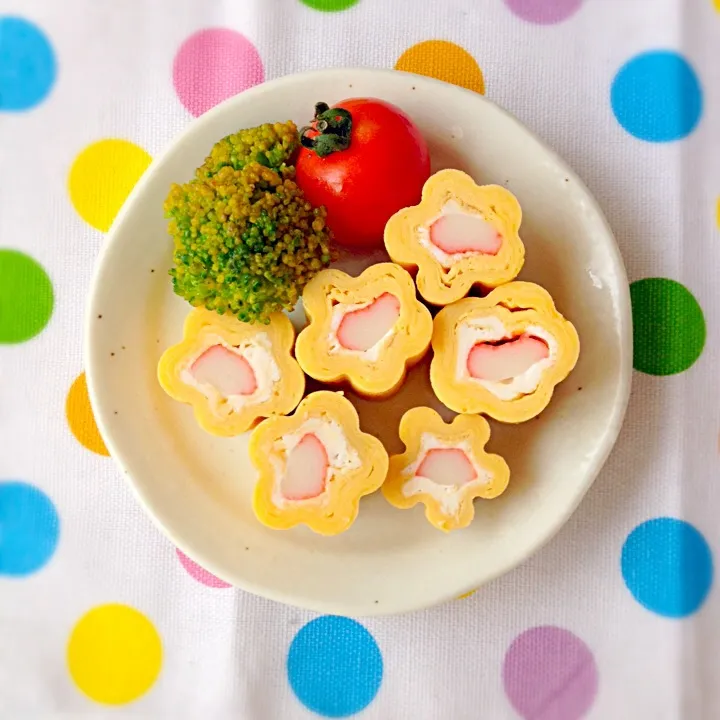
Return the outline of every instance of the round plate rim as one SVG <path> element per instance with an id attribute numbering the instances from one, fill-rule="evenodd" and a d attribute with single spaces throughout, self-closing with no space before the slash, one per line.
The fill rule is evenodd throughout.
<path id="1" fill-rule="evenodd" d="M 234 104 L 247 102 L 249 96 L 262 94 L 270 88 L 278 89 L 301 80 L 336 77 L 346 83 L 349 76 L 410 76 L 417 85 L 449 87 L 457 93 L 472 97 L 474 101 L 490 105 L 509 123 L 534 140 L 581 190 L 591 208 L 603 225 L 619 286 L 617 297 L 621 372 L 618 378 L 618 387 L 606 439 L 594 465 L 585 475 L 583 486 L 576 491 L 574 501 L 561 512 L 543 536 L 495 573 L 483 573 L 482 579 L 469 583 L 466 592 L 474 590 L 508 573 L 526 561 L 544 547 L 568 521 L 594 483 L 615 445 L 624 421 L 630 397 L 633 371 L 633 344 L 630 290 L 624 263 L 612 229 L 600 205 L 585 183 L 557 152 L 515 116 L 483 95 L 430 77 L 391 69 L 356 66 L 347 66 L 296 72 L 266 81 L 229 98 L 190 122 L 153 160 L 122 206 L 104 240 L 94 266 L 84 320 L 84 361 L 89 397 L 95 420 L 112 459 L 120 469 L 140 505 L 156 527 L 180 550 L 192 560 L 220 578 L 250 593 L 289 605 L 321 613 L 348 614 L 348 609 L 320 599 L 298 598 L 290 593 L 274 591 L 272 587 L 262 586 L 238 577 L 229 578 L 211 559 L 200 555 L 161 521 L 162 511 L 155 507 L 143 490 L 143 483 L 137 481 L 127 469 L 123 453 L 115 442 L 108 420 L 111 414 L 102 404 L 95 371 L 99 359 L 94 351 L 94 319 L 97 314 L 97 301 L 106 267 L 106 260 L 137 197 L 143 193 L 145 185 L 176 147 L 197 132 L 200 124 L 211 123 L 216 116 L 226 113 Z M 380 616 L 423 610 L 453 599 L 457 594 L 439 593 L 434 597 L 420 599 L 408 598 L 394 606 L 363 606 L 363 612 L 351 611 L 357 616 Z"/>

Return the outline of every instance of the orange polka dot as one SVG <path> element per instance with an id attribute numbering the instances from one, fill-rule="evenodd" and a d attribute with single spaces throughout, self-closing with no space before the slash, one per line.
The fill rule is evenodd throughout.
<path id="1" fill-rule="evenodd" d="M 485 86 L 483 74 L 474 57 L 463 48 L 451 42 L 442 40 L 427 40 L 412 46 L 403 53 L 395 64 L 395 69 L 431 77 L 450 83 L 484 94 Z"/>
<path id="2" fill-rule="evenodd" d="M 109 456 L 109 453 L 101 436 L 93 414 L 89 398 L 85 373 L 83 372 L 74 381 L 68 393 L 66 401 L 66 416 L 69 427 L 76 439 L 86 448 L 100 455 Z"/>
<path id="3" fill-rule="evenodd" d="M 463 594 L 457 598 L 458 600 L 465 599 L 469 598 L 477 592 L 476 590 L 473 590 Z"/>

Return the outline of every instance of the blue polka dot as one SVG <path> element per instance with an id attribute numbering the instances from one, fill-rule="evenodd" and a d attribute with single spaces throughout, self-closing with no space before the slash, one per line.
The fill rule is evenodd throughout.
<path id="1" fill-rule="evenodd" d="M 43 32 L 37 26 L 22 18 L 7 16 L 0 16 L 0 111 L 12 112 L 25 111 L 35 106 L 46 98 L 56 79 L 56 65 L 55 54 L 49 41 Z"/>
<path id="2" fill-rule="evenodd" d="M 677 53 L 669 51 L 651 51 L 636 56 L 626 63 L 615 76 L 611 90 L 611 102 L 613 111 L 618 121 L 627 132 L 642 140 L 653 142 L 667 142 L 682 139 L 691 133 L 699 122 L 703 107 L 703 98 L 701 86 L 695 72 L 687 60 Z"/>
<path id="3" fill-rule="evenodd" d="M 640 524 L 629 534 L 622 549 L 621 566 L 623 578 L 628 588 L 637 601 L 653 612 L 667 617 L 680 618 L 690 615 L 699 609 L 707 597 L 713 581 L 713 561 L 711 552 L 703 535 L 694 527 L 686 522 L 671 518 L 656 518 Z"/>
<path id="4" fill-rule="evenodd" d="M 33 573 L 45 565 L 52 556 L 57 546 L 59 534 L 59 520 L 57 512 L 51 500 L 39 489 L 26 483 L 14 482 L 0 482 L 0 575 L 23 576 Z"/>
<path id="5" fill-rule="evenodd" d="M 290 684 L 298 699 L 310 710 L 322 716 L 334 718 L 347 717 L 359 712 L 369 705 L 378 692 L 383 677 L 383 662 L 381 653 L 373 637 L 361 624 L 346 618 L 334 616 L 322 616 L 306 624 L 296 635 L 290 647 L 287 662 L 287 671 Z"/>

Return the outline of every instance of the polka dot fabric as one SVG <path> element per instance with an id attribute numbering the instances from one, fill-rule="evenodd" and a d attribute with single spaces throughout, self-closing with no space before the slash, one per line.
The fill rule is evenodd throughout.
<path id="1" fill-rule="evenodd" d="M 536 627 L 525 631 L 515 639 L 506 653 L 503 665 L 503 682 L 508 699 L 520 716 L 527 720 L 576 720 L 586 715 L 592 705 L 598 689 L 598 673 L 593 655 L 583 641 L 567 629 L 555 627 Z"/>
<path id="2" fill-rule="evenodd" d="M 565 20 L 579 10 L 583 0 L 505 0 L 509 9 L 520 18 L 528 22 L 540 24 L 555 24 Z"/>
<path id="3" fill-rule="evenodd" d="M 85 374 L 81 373 L 71 385 L 66 402 L 66 414 L 68 425 L 76 440 L 87 449 L 100 455 L 110 456 L 96 423 L 90 402 Z"/>
<path id="4" fill-rule="evenodd" d="M 199 116 L 224 100 L 264 80 L 263 63 L 256 48 L 244 35 L 226 28 L 210 28 L 198 31 L 185 40 L 175 56 L 173 66 L 173 82 L 179 100 L 193 116 Z"/>
<path id="5" fill-rule="evenodd" d="M 669 142 L 683 139 L 693 131 L 701 119 L 703 104 L 703 92 L 696 73 L 688 60 L 676 51 L 664 50 L 653 50 L 639 54 L 625 63 L 615 76 L 611 89 L 611 103 L 616 119 L 627 132 L 639 139 L 651 142 Z"/>
<path id="6" fill-rule="evenodd" d="M 720 309 L 714 268 L 720 267 L 720 185 L 717 53 L 720 42 L 720 4 L 666 0 L 648 13 L 646 4 L 571 0 L 453 0 L 441 13 L 433 0 L 240 0 L 205 3 L 162 0 L 127 13 L 88 13 L 81 0 L 67 0 L 61 13 L 39 4 L 0 15 L 0 437 L 0 713 L 12 717 L 88 717 L 120 712 L 123 718 L 298 718 L 554 720 L 720 718 L 720 686 L 713 680 L 720 621 L 715 572 L 720 533 L 718 358 L 717 316 Z M 274 77 L 306 69 L 342 65 L 386 67 L 439 79 L 494 101 L 518 117 L 569 161 L 597 195 L 618 240 L 628 271 L 633 317 L 634 391 L 621 439 L 597 482 L 566 527 L 540 553 L 508 575 L 432 610 L 403 617 L 351 618 L 305 612 L 262 600 L 229 585 L 173 546 L 147 519 L 113 461 L 93 415 L 83 364 L 82 332 L 87 289 L 97 255 L 126 199 L 152 162 L 187 124 L 236 94 Z"/>
<path id="7" fill-rule="evenodd" d="M 20 577 L 35 573 L 48 563 L 57 548 L 59 533 L 59 520 L 56 508 L 48 496 L 36 486 L 23 482 L 8 481 L 0 483 L 0 527 L 2 534 L 0 541 L 0 575 Z"/>
<path id="8" fill-rule="evenodd" d="M 29 110 L 43 102 L 53 88 L 57 75 L 55 51 L 50 40 L 44 31 L 29 19 L 12 16 L 0 16 L 0 112 L 20 112 Z"/>
<path id="9" fill-rule="evenodd" d="M 69 197 L 78 215 L 87 223 L 98 230 L 105 232 L 109 230 L 116 215 L 132 189 L 150 163 L 151 158 L 144 150 L 128 140 L 112 138 L 96 141 L 87 146 L 76 157 L 69 172 L 68 187 Z"/>
<path id="10" fill-rule="evenodd" d="M 377 694 L 382 682 L 383 672 L 382 655 L 374 638 L 362 625 L 351 619 L 339 617 L 324 616 L 315 619 L 303 626 L 295 636 L 290 647 L 287 660 L 287 673 L 289 682 L 299 701 L 310 710 L 324 717 L 345 717 L 356 714 L 368 706 Z"/>
<path id="11" fill-rule="evenodd" d="M 67 647 L 67 668 L 77 687 L 90 698 L 98 703 L 109 705 L 123 705 L 135 700 L 148 691 L 156 681 L 162 665 L 162 641 L 152 622 L 135 608 L 117 604 L 97 606 L 83 615 L 72 630 Z"/>
<path id="12" fill-rule="evenodd" d="M 51 280 L 43 267 L 32 257 L 20 251 L 0 247 L 0 343 L 20 343 L 31 339 L 43 330 L 50 320 L 54 304 L 54 294 Z"/>
<path id="13" fill-rule="evenodd" d="M 395 69 L 402 71 L 423 75 L 457 85 L 482 94 L 486 91 L 483 74 L 475 58 L 464 48 L 452 42 L 441 40 L 426 40 L 412 46 L 403 52 L 395 64 Z"/>

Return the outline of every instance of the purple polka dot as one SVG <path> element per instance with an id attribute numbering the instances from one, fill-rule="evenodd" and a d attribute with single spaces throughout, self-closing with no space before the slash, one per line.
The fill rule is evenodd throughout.
<path id="1" fill-rule="evenodd" d="M 241 34 L 229 29 L 204 29 L 190 36 L 181 46 L 174 59 L 173 72 L 174 87 L 181 102 L 195 118 L 223 101 L 263 81 L 264 73 L 262 61 L 254 45 Z"/>
<path id="2" fill-rule="evenodd" d="M 202 584 L 210 587 L 223 589 L 232 587 L 231 585 L 218 578 L 190 559 L 177 548 L 176 552 L 181 563 L 190 576 Z"/>
<path id="3" fill-rule="evenodd" d="M 513 642 L 506 654 L 503 666 L 503 682 L 508 699 L 524 720 L 581 720 L 592 705 L 598 689 L 598 675 L 594 658 L 585 643 L 567 629 L 549 626 L 531 628 L 519 635 Z"/>
<path id="4" fill-rule="evenodd" d="M 506 4 L 512 12 L 524 20 L 539 24 L 554 24 L 566 20 L 580 8 L 583 0 L 505 0 Z"/>

